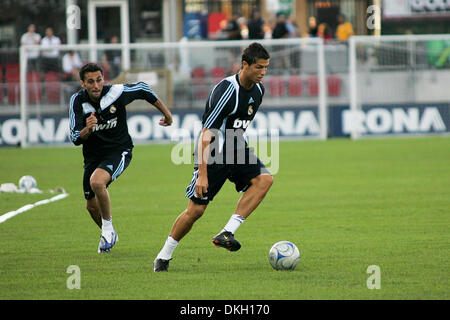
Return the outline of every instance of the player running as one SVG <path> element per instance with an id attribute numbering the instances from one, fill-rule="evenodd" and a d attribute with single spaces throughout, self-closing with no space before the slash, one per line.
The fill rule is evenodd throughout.
<path id="1" fill-rule="evenodd" d="M 89 63 L 80 68 L 80 81 L 83 89 L 73 95 L 70 100 L 69 116 L 70 120 L 70 135 L 72 142 L 76 145 L 83 145 L 84 168 L 83 185 L 86 207 L 92 218 L 102 231 L 98 248 L 98 253 L 109 252 L 118 240 L 118 236 L 113 226 L 111 214 L 110 199 L 107 189 L 110 183 L 117 179 L 130 163 L 132 156 L 133 143 L 128 131 L 125 106 L 137 99 L 143 99 L 155 106 L 163 115 L 159 123 L 162 126 L 170 126 L 172 122 L 172 116 L 170 111 L 146 83 L 142 82 L 131 84 L 104 85 L 103 70 L 97 64 Z"/>
<path id="2" fill-rule="evenodd" d="M 191 229 L 196 220 L 202 216 L 208 204 L 219 191 L 227 179 L 234 183 L 237 191 L 244 193 L 238 202 L 235 212 L 221 231 L 211 240 L 215 246 L 226 248 L 230 251 L 238 251 L 242 245 L 233 237 L 236 230 L 255 209 L 263 199 L 273 183 L 273 178 L 265 166 L 249 149 L 244 136 L 244 132 L 255 115 L 262 101 L 264 93 L 264 87 L 260 82 L 266 73 L 269 63 L 270 56 L 264 47 L 258 43 L 253 43 L 243 51 L 240 72 L 224 79 L 213 88 L 209 95 L 202 121 L 203 127 L 197 143 L 195 155 L 195 166 L 191 181 L 186 190 L 186 196 L 189 200 L 187 207 L 178 217 L 175 221 L 166 242 L 154 261 L 153 268 L 155 272 L 167 271 L 173 253 L 179 242 Z"/>

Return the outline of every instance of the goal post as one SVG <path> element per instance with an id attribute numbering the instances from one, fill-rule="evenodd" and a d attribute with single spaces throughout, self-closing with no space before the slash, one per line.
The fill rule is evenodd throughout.
<path id="1" fill-rule="evenodd" d="M 445 134 L 449 133 L 450 112 L 449 107 L 450 93 L 445 84 L 450 82 L 450 35 L 388 35 L 384 36 L 355 36 L 350 38 L 349 45 L 349 88 L 350 106 L 349 111 L 343 114 L 343 123 L 344 131 L 354 139 L 364 137 L 388 135 L 404 135 Z"/>

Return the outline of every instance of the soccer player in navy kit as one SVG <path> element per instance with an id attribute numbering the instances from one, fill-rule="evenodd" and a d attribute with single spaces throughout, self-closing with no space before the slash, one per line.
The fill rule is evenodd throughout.
<path id="1" fill-rule="evenodd" d="M 234 238 L 235 231 L 256 208 L 263 199 L 273 183 L 273 178 L 267 169 L 248 147 L 244 135 L 246 129 L 258 110 L 264 94 L 264 87 L 260 82 L 266 73 L 269 63 L 270 56 L 264 47 L 258 43 L 252 43 L 243 52 L 240 72 L 224 79 L 213 88 L 209 95 L 202 121 L 203 127 L 196 146 L 195 159 L 195 166 L 191 181 L 186 190 L 186 196 L 189 200 L 187 207 L 177 218 L 163 247 L 155 259 L 153 265 L 154 272 L 167 271 L 174 250 L 180 241 L 191 229 L 196 220 L 202 216 L 208 204 L 219 191 L 227 179 L 234 183 L 238 192 L 244 192 L 238 202 L 234 213 L 220 233 L 211 240 L 215 246 L 223 247 L 231 251 L 238 251 L 242 245 Z"/>
<path id="2" fill-rule="evenodd" d="M 83 144 L 84 169 L 83 186 L 87 209 L 95 223 L 102 229 L 98 249 L 99 253 L 109 252 L 118 240 L 118 236 L 112 224 L 109 192 L 108 194 L 107 188 L 127 167 L 131 161 L 133 145 L 132 140 L 128 132 L 126 112 L 126 105 L 137 99 L 143 99 L 156 107 L 163 115 L 159 123 L 162 126 L 170 126 L 172 122 L 172 116 L 170 111 L 146 83 L 142 82 L 131 84 L 104 85 L 103 71 L 97 64 L 89 63 L 80 68 L 80 81 L 83 89 L 73 95 L 70 100 L 69 116 L 70 120 L 70 135 L 72 142 L 76 145 Z"/>

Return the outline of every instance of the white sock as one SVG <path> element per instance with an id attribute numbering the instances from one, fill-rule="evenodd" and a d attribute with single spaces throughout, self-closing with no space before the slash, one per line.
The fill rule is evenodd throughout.
<path id="1" fill-rule="evenodd" d="M 238 228 L 245 220 L 245 218 L 237 214 L 233 214 L 223 229 L 222 232 L 225 231 L 232 232 L 230 233 L 234 234 Z"/>
<path id="2" fill-rule="evenodd" d="M 177 246 L 179 242 L 174 239 L 169 235 L 163 247 L 157 256 L 156 259 L 170 260 L 172 257 L 173 252 Z"/>
<path id="3" fill-rule="evenodd" d="M 102 234 L 106 239 L 109 243 L 110 242 L 112 237 L 111 232 L 114 232 L 114 228 L 112 222 L 112 218 L 106 220 L 102 218 Z"/>

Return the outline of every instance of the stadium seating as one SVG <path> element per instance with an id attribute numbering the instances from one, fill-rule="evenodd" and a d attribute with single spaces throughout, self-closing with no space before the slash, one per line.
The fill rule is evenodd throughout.
<path id="1" fill-rule="evenodd" d="M 197 67 L 192 70 L 191 75 L 192 75 L 193 95 L 194 99 L 206 99 L 208 95 L 209 84 L 206 78 L 206 72 L 204 68 L 202 67 Z"/>
<path id="2" fill-rule="evenodd" d="M 3 102 L 3 92 L 4 88 L 3 79 L 3 69 L 1 65 L 0 66 L 0 104 L 4 103 Z"/>
<path id="3" fill-rule="evenodd" d="M 298 97 L 302 95 L 303 91 L 302 80 L 300 76 L 296 75 L 290 75 L 288 79 L 288 95 L 292 97 Z"/>
<path id="4" fill-rule="evenodd" d="M 5 71 L 11 73 L 19 73 L 20 71 L 20 67 L 19 63 L 7 63 L 5 67 Z"/>
<path id="5" fill-rule="evenodd" d="M 269 87 L 269 92 L 272 97 L 280 97 L 284 95 L 285 87 L 285 82 L 282 76 L 272 76 L 268 79 Z"/>
<path id="6" fill-rule="evenodd" d="M 341 94 L 341 90 L 342 80 L 339 76 L 333 75 L 331 75 L 327 77 L 328 96 L 338 96 Z"/>
<path id="7" fill-rule="evenodd" d="M 309 96 L 318 96 L 319 91 L 318 78 L 316 75 L 312 75 L 308 77 L 308 92 Z"/>
<path id="8" fill-rule="evenodd" d="M 59 103 L 61 100 L 61 82 L 59 75 L 54 72 L 48 72 L 44 74 L 45 87 L 46 99 L 48 103 Z"/>
<path id="9" fill-rule="evenodd" d="M 206 72 L 204 68 L 202 67 L 197 67 L 193 69 L 191 73 L 193 78 L 205 78 L 206 76 Z"/>
<path id="10" fill-rule="evenodd" d="M 224 69 L 221 67 L 215 67 L 210 70 L 210 76 L 213 80 L 214 84 L 215 84 L 222 80 L 226 75 L 225 69 Z"/>
<path id="11" fill-rule="evenodd" d="M 19 102 L 20 92 L 20 74 L 19 69 L 15 68 L 8 68 L 8 64 L 6 67 L 5 79 L 9 104 L 15 104 Z"/>
<path id="12" fill-rule="evenodd" d="M 42 89 L 41 78 L 40 73 L 36 72 L 31 72 L 27 73 L 27 87 L 28 95 L 27 97 L 28 103 L 40 103 L 42 99 Z"/>
<path id="13" fill-rule="evenodd" d="M 327 92 L 328 96 L 338 96 L 341 94 L 342 80 L 339 76 L 333 75 L 331 75 L 326 78 L 327 84 Z M 311 96 L 318 96 L 319 90 L 318 77 L 314 75 L 313 76 L 309 76 L 308 81 L 308 94 Z"/>

